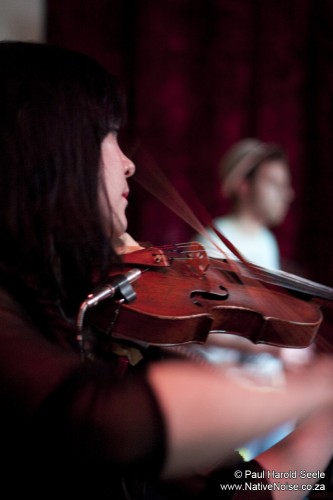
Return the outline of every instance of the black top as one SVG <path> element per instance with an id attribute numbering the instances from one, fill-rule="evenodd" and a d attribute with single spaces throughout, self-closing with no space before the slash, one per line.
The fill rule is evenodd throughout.
<path id="1" fill-rule="evenodd" d="M 163 484 L 157 480 L 165 455 L 165 428 L 162 415 L 149 385 L 146 380 L 144 368 L 138 368 L 135 374 L 129 371 L 120 377 L 117 362 L 82 363 L 79 355 L 65 339 L 56 341 L 46 338 L 20 307 L 3 289 L 0 294 L 0 380 L 1 424 L 0 437 L 2 461 L 2 490 L 10 492 L 10 498 L 32 497 L 36 500 L 67 497 L 79 498 L 128 500 L 205 499 L 251 499 L 251 491 L 232 493 L 222 490 L 220 484 L 235 484 L 234 471 L 240 468 L 261 470 L 256 462 L 235 465 L 229 470 L 225 468 L 206 476 L 191 478 L 175 484 Z M 268 495 L 261 497 L 257 490 L 253 499 L 272 498 Z"/>

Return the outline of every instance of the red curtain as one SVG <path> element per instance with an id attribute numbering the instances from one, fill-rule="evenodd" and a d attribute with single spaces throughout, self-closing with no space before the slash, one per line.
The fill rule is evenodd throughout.
<path id="1" fill-rule="evenodd" d="M 276 230 L 283 258 L 297 265 L 310 278 L 333 285 L 333 212 L 331 205 L 333 194 L 333 85 L 333 0 L 198 0 L 97 0 L 93 2 L 78 0 L 48 0 L 48 40 L 52 43 L 80 50 L 94 56 L 123 81 L 128 97 L 128 124 L 122 139 L 125 150 L 133 156 L 139 170 L 147 162 L 154 170 L 161 169 L 174 186 L 193 208 L 197 205 L 193 192 L 213 217 L 227 209 L 220 196 L 217 172 L 217 165 L 221 156 L 234 141 L 250 136 L 279 143 L 288 151 L 296 197 L 286 221 Z M 194 232 L 190 227 L 133 182 L 130 213 L 130 230 L 136 238 L 158 244 L 186 241 Z"/>

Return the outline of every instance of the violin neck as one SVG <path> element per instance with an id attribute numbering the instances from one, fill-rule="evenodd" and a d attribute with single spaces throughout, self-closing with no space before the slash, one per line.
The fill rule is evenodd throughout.
<path id="1" fill-rule="evenodd" d="M 282 271 L 269 270 L 252 264 L 247 263 L 246 265 L 240 263 L 240 267 L 242 268 L 242 275 L 258 279 L 264 283 L 280 286 L 294 292 L 298 292 L 311 298 L 322 299 L 325 303 L 329 303 L 333 301 L 333 288 L 323 285 L 317 283 L 307 279 Z"/>

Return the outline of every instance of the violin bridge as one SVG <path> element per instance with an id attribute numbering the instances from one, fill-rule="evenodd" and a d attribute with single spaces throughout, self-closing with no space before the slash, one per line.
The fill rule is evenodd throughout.
<path id="1" fill-rule="evenodd" d="M 209 261 L 206 250 L 200 243 L 196 242 L 192 242 L 188 244 L 188 248 L 186 251 L 188 261 L 187 263 L 190 268 L 195 275 L 202 277 L 205 273 L 209 265 Z"/>

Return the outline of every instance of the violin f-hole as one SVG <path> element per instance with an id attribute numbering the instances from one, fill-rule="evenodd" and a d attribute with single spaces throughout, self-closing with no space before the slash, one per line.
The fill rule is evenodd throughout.
<path id="1" fill-rule="evenodd" d="M 216 292 L 200 290 L 195 290 L 191 292 L 190 296 L 194 305 L 200 306 L 204 305 L 200 302 L 200 298 L 206 301 L 218 301 L 225 300 L 229 297 L 229 293 L 221 284 L 219 287 L 221 291 L 222 292 Z"/>

